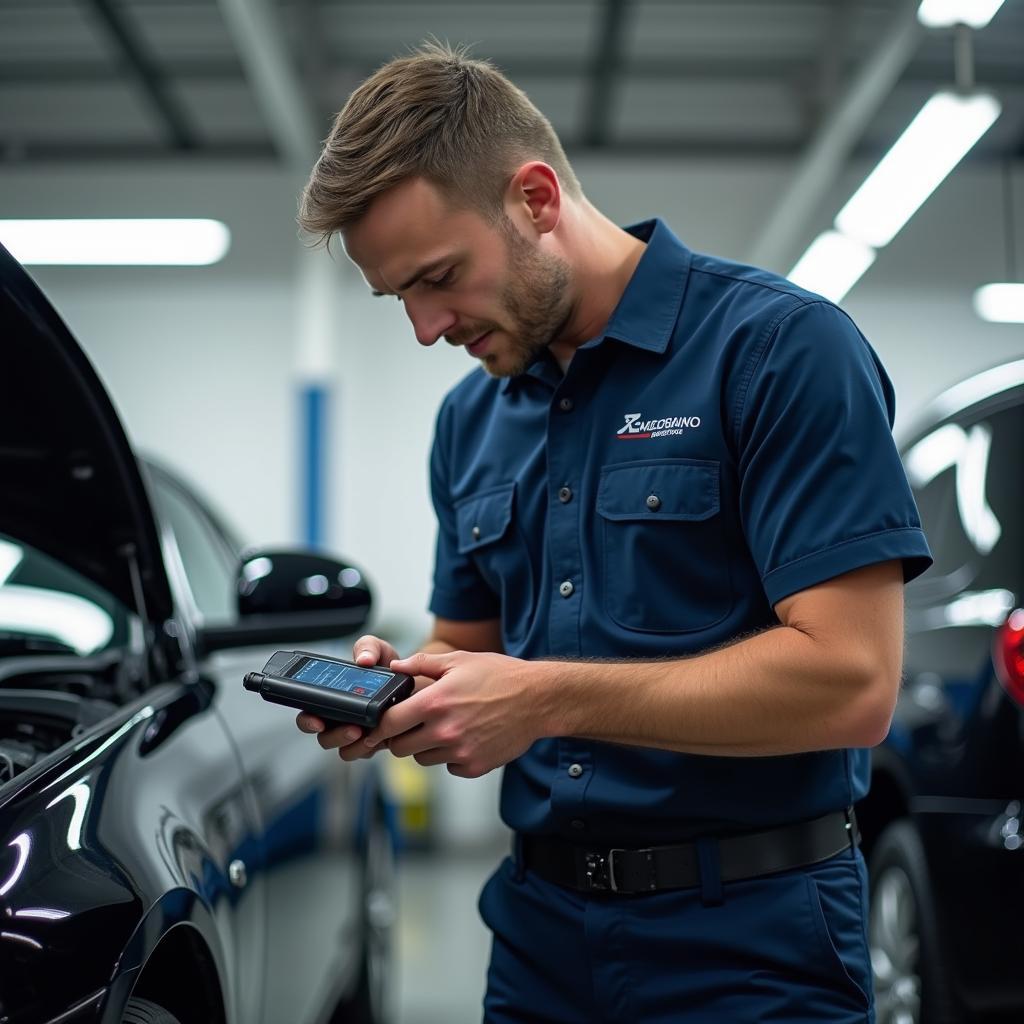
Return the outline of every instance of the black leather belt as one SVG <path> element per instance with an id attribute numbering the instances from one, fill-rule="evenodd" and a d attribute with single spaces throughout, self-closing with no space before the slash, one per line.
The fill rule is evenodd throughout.
<path id="1" fill-rule="evenodd" d="M 516 837 L 516 853 L 522 866 L 551 882 L 581 891 L 633 894 L 665 889 L 698 887 L 701 883 L 699 844 L 711 844 L 715 850 L 721 882 L 742 880 L 814 864 L 827 859 L 860 842 L 853 808 L 814 819 L 753 833 L 716 839 L 640 849 L 588 848 L 553 837 L 522 835 Z"/>

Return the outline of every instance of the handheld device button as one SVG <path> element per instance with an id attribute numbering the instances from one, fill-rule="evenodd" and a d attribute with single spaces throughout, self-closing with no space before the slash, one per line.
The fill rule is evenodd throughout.
<path id="1" fill-rule="evenodd" d="M 560 584 L 559 591 L 562 597 L 567 598 L 573 594 L 574 590 L 574 586 L 572 582 L 567 580 Z"/>
<path id="2" fill-rule="evenodd" d="M 651 494 L 646 499 L 646 506 L 652 511 L 656 511 L 660 508 L 662 503 L 660 498 L 655 494 Z"/>
<path id="3" fill-rule="evenodd" d="M 561 503 L 568 503 L 573 498 L 573 491 L 567 486 L 563 486 L 558 492 L 558 497 Z"/>
<path id="4" fill-rule="evenodd" d="M 576 779 L 582 776 L 584 772 L 584 770 L 582 766 L 578 764 L 573 764 L 569 767 L 568 772 L 569 776 Z"/>

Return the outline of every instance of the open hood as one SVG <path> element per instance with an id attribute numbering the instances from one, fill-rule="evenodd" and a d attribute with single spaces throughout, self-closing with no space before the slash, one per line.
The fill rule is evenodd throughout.
<path id="1" fill-rule="evenodd" d="M 172 615 L 172 599 L 163 566 L 153 513 L 134 455 L 113 406 L 91 364 L 55 311 L 16 260 L 0 245 L 0 531 L 49 554 L 99 584 L 154 624 Z"/>

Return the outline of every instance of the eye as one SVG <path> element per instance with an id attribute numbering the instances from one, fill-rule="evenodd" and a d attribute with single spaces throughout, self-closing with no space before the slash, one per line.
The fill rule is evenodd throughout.
<path id="1" fill-rule="evenodd" d="M 433 288 L 441 288 L 451 283 L 453 275 L 453 268 L 448 268 L 441 277 L 433 279 L 424 278 L 423 280 L 426 285 Z"/>

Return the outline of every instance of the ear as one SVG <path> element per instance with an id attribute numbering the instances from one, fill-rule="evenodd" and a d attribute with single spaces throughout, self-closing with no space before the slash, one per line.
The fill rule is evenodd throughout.
<path id="1" fill-rule="evenodd" d="M 560 220 L 561 193 L 560 184 L 556 173 L 548 164 L 538 161 L 531 161 L 521 166 L 514 174 L 506 191 L 506 209 L 513 221 L 523 227 L 529 226 L 537 234 L 544 234 L 553 230 Z"/>

